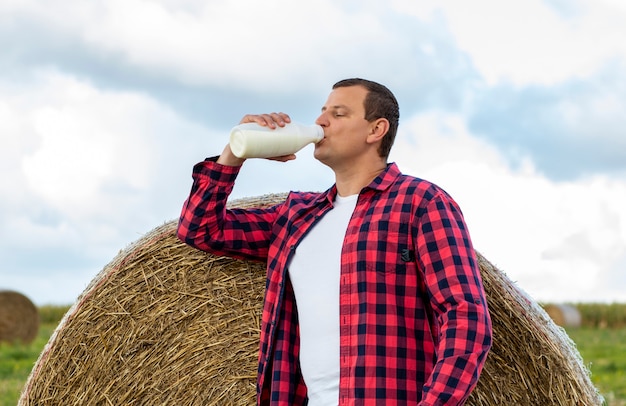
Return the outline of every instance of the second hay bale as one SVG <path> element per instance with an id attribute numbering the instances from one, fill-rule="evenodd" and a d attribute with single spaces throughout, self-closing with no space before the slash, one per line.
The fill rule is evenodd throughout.
<path id="1" fill-rule="evenodd" d="M 27 344 L 31 342 L 36 338 L 39 328 L 39 316 L 37 308 L 30 299 L 21 293 L 10 290 L 0 290 L 0 342 L 19 342 Z"/>
<path id="2" fill-rule="evenodd" d="M 197 251 L 181 243 L 175 236 L 176 222 L 172 221 L 154 230 L 119 254 L 93 281 L 66 315 L 39 358 L 30 376 L 20 400 L 20 405 L 139 404 L 214 405 L 254 405 L 260 315 L 265 279 L 264 265 L 217 257 Z M 479 259 L 494 328 L 494 344 L 476 389 L 468 401 L 468 405 L 514 404 L 519 405 L 555 404 L 578 405 L 595 405 L 601 402 L 573 345 L 536 304 L 528 298 L 500 271 L 479 254 Z M 236 207 L 259 207 L 281 202 L 285 195 L 273 195 L 233 202 Z"/>
<path id="3" fill-rule="evenodd" d="M 562 327 L 580 327 L 582 323 L 582 318 L 580 313 L 576 307 L 572 305 L 568 304 L 547 304 L 542 307 L 554 322 L 558 325 Z"/>

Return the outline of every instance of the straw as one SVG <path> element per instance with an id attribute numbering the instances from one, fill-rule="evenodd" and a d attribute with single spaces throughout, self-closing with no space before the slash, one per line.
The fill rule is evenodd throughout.
<path id="1" fill-rule="evenodd" d="M 121 252 L 97 275 L 65 316 L 42 352 L 25 385 L 19 405 L 254 405 L 260 318 L 265 281 L 265 270 L 262 264 L 215 256 L 190 248 L 175 237 L 177 220 L 156 228 Z M 477 387 L 467 404 L 472 405 L 595 405 L 601 402 L 576 349 L 563 330 L 557 327 L 539 306 L 524 294 L 499 270 L 478 254 L 494 328 L 494 344 Z M 280 194 L 237 200 L 230 207 L 263 207 L 283 201 L 286 195 Z"/>

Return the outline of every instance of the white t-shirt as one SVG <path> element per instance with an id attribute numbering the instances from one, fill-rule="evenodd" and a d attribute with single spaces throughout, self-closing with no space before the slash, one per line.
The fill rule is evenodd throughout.
<path id="1" fill-rule="evenodd" d="M 304 380 L 308 388 L 309 406 L 317 406 L 338 405 L 339 369 L 339 296 L 341 253 L 344 239 L 349 221 L 357 203 L 358 195 L 343 197 L 337 195 L 334 204 L 334 208 L 324 215 L 313 227 L 299 244 L 289 266 L 289 274 L 295 295 L 298 312 L 300 332 L 300 364 Z"/>

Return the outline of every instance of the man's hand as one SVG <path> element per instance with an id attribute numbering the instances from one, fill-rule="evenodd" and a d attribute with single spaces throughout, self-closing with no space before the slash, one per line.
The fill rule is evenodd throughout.
<path id="1" fill-rule="evenodd" d="M 279 113 L 261 114 L 256 115 L 250 114 L 246 115 L 241 119 L 240 124 L 249 123 L 256 123 L 262 126 L 274 129 L 278 127 L 284 127 L 286 124 L 292 122 L 288 114 L 280 112 Z M 229 145 L 227 144 L 217 161 L 220 164 L 230 166 L 241 166 L 246 159 L 236 157 L 232 152 Z M 296 154 L 291 154 L 287 155 L 268 158 L 266 159 L 283 162 L 292 160 L 296 158 Z"/>

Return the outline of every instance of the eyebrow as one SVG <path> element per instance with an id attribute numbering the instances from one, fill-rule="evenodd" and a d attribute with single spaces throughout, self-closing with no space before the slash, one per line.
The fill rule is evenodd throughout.
<path id="1" fill-rule="evenodd" d="M 350 112 L 351 110 L 348 106 L 344 105 L 335 105 L 328 108 L 325 106 L 322 107 L 321 110 L 323 112 L 329 109 L 331 110 L 335 110 L 344 109 Z"/>

